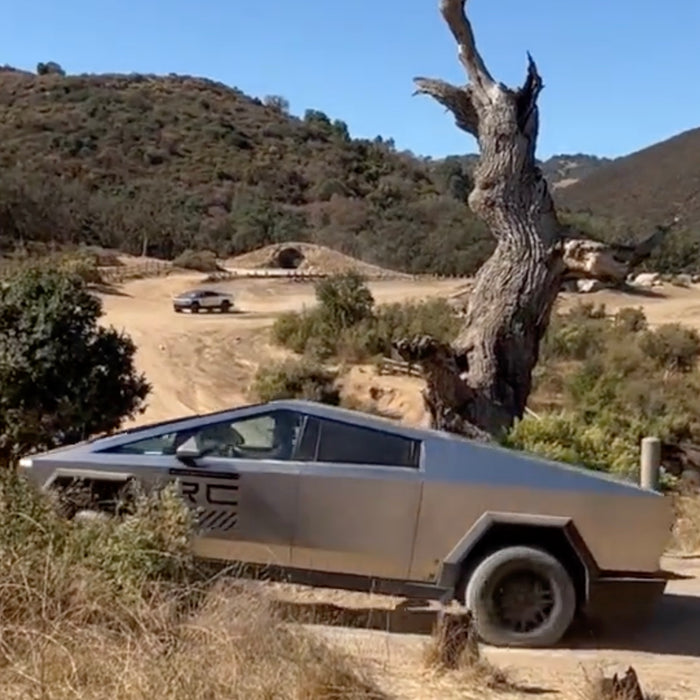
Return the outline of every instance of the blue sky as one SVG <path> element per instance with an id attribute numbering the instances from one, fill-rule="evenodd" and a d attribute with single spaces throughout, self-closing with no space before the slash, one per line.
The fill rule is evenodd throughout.
<path id="1" fill-rule="evenodd" d="M 452 153 L 475 152 L 474 140 L 457 129 L 443 109 L 426 98 L 412 97 L 412 76 L 423 75 L 463 82 L 452 39 L 439 14 L 437 0 L 163 0 L 38 0 L 15 2 L 6 1 L 0 31 L 0 62 L 34 71 L 38 61 L 56 60 L 70 73 L 129 72 L 158 73 L 176 72 L 213 78 L 257 96 L 280 93 L 290 101 L 292 113 L 301 114 L 309 106 L 346 121 L 354 137 L 392 136 L 398 148 L 438 157 Z M 582 152 L 610 156 L 623 155 L 700 124 L 700 49 L 700 2 L 693 0 L 470 0 L 470 12 L 480 49 L 493 73 L 507 84 L 519 83 L 524 75 L 526 51 L 531 50 L 544 77 L 539 155 Z"/>

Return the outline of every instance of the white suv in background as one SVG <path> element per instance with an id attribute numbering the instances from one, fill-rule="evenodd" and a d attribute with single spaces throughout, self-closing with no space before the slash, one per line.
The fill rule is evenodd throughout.
<path id="1" fill-rule="evenodd" d="M 180 294 L 173 299 L 174 312 L 180 313 L 187 309 L 192 313 L 198 313 L 201 309 L 208 312 L 217 309 L 224 313 L 228 313 L 233 307 L 233 299 L 232 295 L 223 292 L 206 289 L 197 289 Z"/>

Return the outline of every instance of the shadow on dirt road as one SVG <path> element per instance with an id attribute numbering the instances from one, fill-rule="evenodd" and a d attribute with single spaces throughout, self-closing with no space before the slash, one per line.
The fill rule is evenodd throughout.
<path id="1" fill-rule="evenodd" d="M 601 649 L 642 652 L 663 655 L 674 655 L 700 658 L 700 634 L 697 629 L 700 619 L 700 597 L 691 595 L 666 594 L 660 601 L 651 620 L 632 631 L 626 628 L 612 629 L 594 635 L 578 632 L 560 645 L 560 649 Z M 395 634 L 430 635 L 437 618 L 437 611 L 433 609 L 401 607 L 393 609 L 374 607 L 354 608 L 319 602 L 304 603 L 288 601 L 275 601 L 274 607 L 283 618 L 297 623 L 379 630 Z"/>
<path id="2" fill-rule="evenodd" d="M 581 637 L 569 643 L 569 648 L 586 649 L 603 648 L 617 650 L 644 652 L 661 655 L 674 655 L 700 658 L 700 597 L 694 595 L 667 593 L 660 600 L 652 618 L 648 623 L 634 630 L 627 630 L 623 628 L 608 630 L 603 634 L 588 638 Z"/>

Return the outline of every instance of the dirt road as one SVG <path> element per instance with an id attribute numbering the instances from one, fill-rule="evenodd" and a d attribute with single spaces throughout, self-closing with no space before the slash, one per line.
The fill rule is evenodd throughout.
<path id="1" fill-rule="evenodd" d="M 573 700 L 585 700 L 586 678 L 595 679 L 598 674 L 624 673 L 629 665 L 635 667 L 646 692 L 659 693 L 663 700 L 698 700 L 700 690 L 700 559 L 666 559 L 662 565 L 680 578 L 671 582 L 652 620 L 646 628 L 631 634 L 623 629 L 596 639 L 580 638 L 568 641 L 558 649 L 538 650 L 483 648 L 484 655 L 497 669 L 505 671 L 514 688 L 512 692 L 493 692 L 494 698 L 524 698 L 536 695 Z M 388 625 L 386 609 L 395 605 L 401 600 L 368 595 L 316 590 L 276 584 L 275 597 L 288 602 L 289 613 L 303 609 L 306 614 L 316 609 L 320 623 L 329 617 L 328 604 L 338 605 L 351 611 L 356 627 L 340 626 L 336 623 L 309 626 L 372 670 L 382 687 L 395 697 L 408 700 L 473 698 L 493 697 L 481 689 L 476 692 L 459 673 L 437 674 L 424 664 L 424 652 L 435 617 L 435 612 L 410 610 L 391 613 Z M 393 632 L 386 631 L 389 624 Z"/>
<path id="2" fill-rule="evenodd" d="M 174 294 L 200 284 L 200 274 L 130 281 L 115 294 L 104 294 L 105 322 L 128 332 L 138 345 L 137 363 L 154 386 L 147 412 L 136 420 L 141 423 L 186 414 L 218 409 L 246 402 L 249 383 L 258 365 L 286 354 L 268 343 L 266 330 L 280 312 L 301 309 L 314 303 L 313 285 L 282 280 L 238 280 L 217 285 L 234 294 L 239 312 L 230 314 L 174 314 L 169 300 Z M 700 560 L 669 560 L 665 566 L 687 577 L 670 583 L 669 592 L 648 631 L 632 637 L 591 641 L 587 645 L 540 652 L 486 649 L 486 655 L 494 664 L 509 671 L 514 681 L 522 687 L 518 692 L 496 695 L 503 698 L 530 697 L 583 698 L 584 671 L 594 675 L 597 669 L 624 671 L 629 664 L 636 668 L 648 691 L 660 692 L 665 700 L 688 700 L 700 698 Z M 486 691 L 473 691 L 456 675 L 440 677 L 425 669 L 421 659 L 432 616 L 423 614 L 408 620 L 409 631 L 397 635 L 375 630 L 317 626 L 313 627 L 369 667 L 388 692 L 396 697 L 414 700 L 490 697 Z M 644 296 L 605 291 L 581 297 L 563 295 L 561 302 L 563 309 L 579 300 L 605 304 L 611 312 L 626 306 L 642 306 L 652 324 L 677 321 L 700 329 L 700 286 L 689 289 L 666 287 Z M 402 377 L 377 378 L 368 369 L 354 368 L 347 380 L 350 391 L 359 395 L 371 385 L 381 385 L 383 404 L 412 422 L 421 422 L 420 380 Z M 370 284 L 378 303 L 446 295 L 462 286 L 459 280 L 424 281 L 393 280 Z M 296 603 L 327 601 L 354 608 L 391 605 L 395 600 L 344 593 L 280 587 L 279 595 Z"/>
<path id="3" fill-rule="evenodd" d="M 634 293 L 624 293 L 613 290 L 603 290 L 589 295 L 562 294 L 560 298 L 560 306 L 564 309 L 580 301 L 597 305 L 603 304 L 609 312 L 613 313 L 624 307 L 642 308 L 651 326 L 667 323 L 682 323 L 700 331 L 700 285 L 694 285 L 687 288 L 667 284 L 662 287 L 650 289 L 640 289 Z"/>
<path id="4" fill-rule="evenodd" d="M 170 302 L 172 295 L 201 284 L 202 275 L 195 273 L 128 281 L 112 294 L 103 294 L 105 322 L 129 333 L 138 346 L 137 363 L 154 387 L 146 412 L 134 419 L 137 424 L 200 412 L 213 411 L 249 401 L 248 388 L 259 364 L 286 357 L 287 353 L 268 344 L 266 330 L 280 313 L 302 309 L 315 303 L 313 284 L 282 279 L 242 279 L 210 285 L 234 294 L 238 312 L 231 314 L 174 314 Z M 677 321 L 700 329 L 700 286 L 688 289 L 669 286 L 629 295 L 607 290 L 585 296 L 568 294 L 561 297 L 560 308 L 564 309 L 581 300 L 604 305 L 611 313 L 625 306 L 642 306 L 652 324 Z M 460 280 L 387 280 L 370 283 L 378 304 L 448 295 L 464 285 Z M 397 377 L 381 379 L 384 395 L 379 406 L 390 413 L 398 413 L 416 424 L 425 419 L 418 391 L 420 381 Z M 355 371 L 348 379 L 351 393 L 360 397 L 377 378 Z"/>
<path id="5" fill-rule="evenodd" d="M 146 411 L 134 423 L 143 423 L 238 405 L 246 401 L 249 384 L 259 364 L 285 357 L 287 353 L 268 344 L 266 331 L 278 315 L 286 311 L 297 311 L 315 304 L 313 284 L 280 279 L 244 279 L 208 285 L 233 294 L 237 311 L 230 314 L 174 314 L 171 303 L 172 296 L 193 287 L 201 286 L 201 274 L 180 274 L 166 277 L 128 281 L 112 294 L 101 294 L 105 312 L 104 322 L 126 331 L 138 346 L 137 362 L 139 369 L 145 373 L 154 388 Z M 370 285 L 377 303 L 387 303 L 447 294 L 460 284 L 455 280 L 416 282 L 406 281 L 379 281 Z"/>

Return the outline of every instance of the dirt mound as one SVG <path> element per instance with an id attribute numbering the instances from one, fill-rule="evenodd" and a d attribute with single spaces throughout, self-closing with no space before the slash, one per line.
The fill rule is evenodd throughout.
<path id="1" fill-rule="evenodd" d="M 303 272 L 326 274 L 336 274 L 354 270 L 369 277 L 388 276 L 410 278 L 408 274 L 397 272 L 367 263 L 321 245 L 298 242 L 292 242 L 281 244 L 275 244 L 226 260 L 225 267 L 247 269 L 294 269 Z"/>

